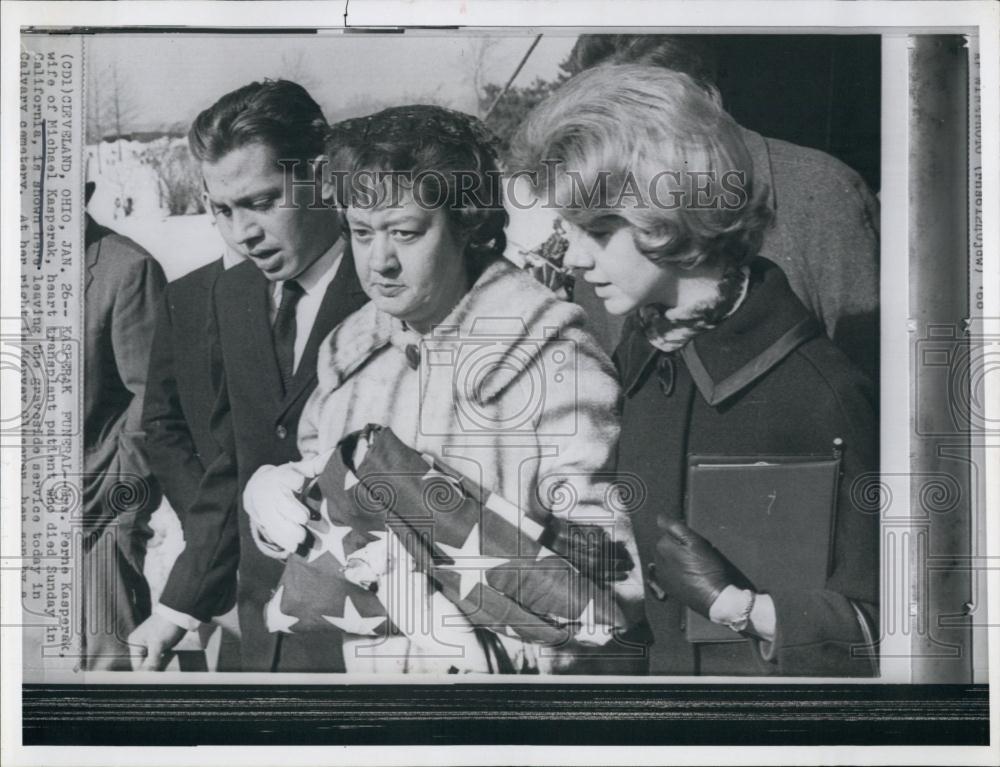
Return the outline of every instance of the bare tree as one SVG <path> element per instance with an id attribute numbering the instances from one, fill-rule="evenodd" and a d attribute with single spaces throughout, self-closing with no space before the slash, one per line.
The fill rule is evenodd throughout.
<path id="1" fill-rule="evenodd" d="M 479 116 L 482 117 L 483 108 L 488 103 L 487 88 L 491 81 L 491 77 L 487 72 L 487 60 L 491 52 L 497 44 L 497 38 L 491 37 L 483 37 L 475 40 L 471 47 L 471 82 L 475 95 L 475 103 L 479 105 Z"/>
<path id="2" fill-rule="evenodd" d="M 306 60 L 303 51 L 300 50 L 293 54 L 283 53 L 280 66 L 276 75 L 277 77 L 297 83 L 313 94 L 319 83 L 306 64 Z"/>
<path id="3" fill-rule="evenodd" d="M 99 142 L 105 138 L 108 130 L 118 137 L 133 129 L 139 114 L 131 80 L 115 61 L 92 69 L 88 82 L 87 125 L 87 138 L 89 142 Z"/>
<path id="4" fill-rule="evenodd" d="M 142 161 L 152 169 L 156 177 L 160 208 L 166 207 L 169 215 L 201 214 L 205 212 L 200 173 L 186 143 L 176 142 L 168 136 L 145 147 L 141 155 Z"/>
<path id="5" fill-rule="evenodd" d="M 103 111 L 101 99 L 100 80 L 92 71 L 88 81 L 88 88 L 86 116 L 86 138 L 88 143 L 96 144 L 98 174 L 102 174 L 101 150 L 104 134 Z"/>
<path id="6" fill-rule="evenodd" d="M 130 89 L 130 83 L 127 75 L 123 74 L 116 62 L 112 62 L 108 67 L 106 104 L 107 118 L 114 127 L 119 162 L 122 158 L 121 139 L 125 127 L 131 125 L 137 117 L 137 111 L 134 98 Z"/>
<path id="7" fill-rule="evenodd" d="M 139 113 L 135 92 L 127 71 L 120 68 L 116 61 L 95 65 L 88 79 L 87 130 L 88 139 L 96 144 L 98 173 L 105 177 L 104 181 L 117 187 L 117 195 L 122 205 L 126 204 L 132 184 L 131 173 L 123 162 L 122 135 L 134 129 Z M 102 157 L 102 146 L 108 134 L 114 137 L 116 147 L 117 163 L 110 167 L 106 167 Z"/>

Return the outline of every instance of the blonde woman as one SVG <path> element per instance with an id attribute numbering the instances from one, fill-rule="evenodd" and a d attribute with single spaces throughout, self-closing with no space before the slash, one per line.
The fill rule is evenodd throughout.
<path id="1" fill-rule="evenodd" d="M 646 582 L 646 611 L 653 628 L 651 674 L 865 675 L 873 673 L 873 634 L 877 624 L 877 517 L 853 503 L 851 488 L 876 462 L 871 384 L 823 334 L 820 326 L 791 291 L 780 268 L 757 255 L 769 220 L 766 188 L 755 180 L 752 163 L 736 123 L 688 76 L 656 67 L 608 64 L 578 74 L 531 114 L 513 141 L 514 167 L 531 172 L 538 196 L 561 207 L 571 242 L 564 261 L 590 283 L 610 314 L 630 317 L 615 357 L 625 397 L 619 470 L 641 476 L 649 493 L 643 507 L 632 515 Z M 689 459 L 698 455 L 722 459 L 829 456 L 838 437 L 845 446 L 827 577 L 818 587 L 803 588 L 796 578 L 761 592 L 712 545 L 684 524 Z M 733 631 L 728 641 L 688 642 L 684 629 L 686 607 Z M 796 510 L 819 527 L 830 519 L 830 508 L 804 507 Z M 751 524 L 736 531 L 748 547 L 763 533 Z M 770 541 L 772 550 L 803 545 L 801 540 Z M 733 508 L 753 499 L 732 497 Z"/>

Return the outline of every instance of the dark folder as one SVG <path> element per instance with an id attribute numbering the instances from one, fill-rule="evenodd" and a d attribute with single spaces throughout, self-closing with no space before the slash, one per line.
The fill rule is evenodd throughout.
<path id="1" fill-rule="evenodd" d="M 801 589 L 824 588 L 833 560 L 832 542 L 840 467 L 839 446 L 832 457 L 801 458 L 797 457 L 740 458 L 712 456 L 691 456 L 688 463 L 687 524 L 707 539 L 751 580 L 759 593 L 791 585 Z M 686 636 L 689 642 L 715 642 L 740 641 L 742 637 L 725 626 L 716 625 L 688 608 L 686 620 Z"/>

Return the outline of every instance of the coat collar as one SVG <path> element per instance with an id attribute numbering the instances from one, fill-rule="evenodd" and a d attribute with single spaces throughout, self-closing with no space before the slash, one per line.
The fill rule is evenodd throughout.
<path id="1" fill-rule="evenodd" d="M 736 313 L 715 328 L 698 336 L 685 346 L 680 353 L 701 395 L 711 406 L 718 406 L 756 382 L 801 344 L 821 333 L 821 328 L 791 291 L 784 275 L 777 266 L 763 258 L 756 258 L 751 263 L 750 289 L 746 299 Z M 653 361 L 662 353 L 650 345 L 638 323 L 630 319 L 622 344 L 616 354 L 626 395 L 631 396 L 641 387 L 655 366 Z"/>
<path id="2" fill-rule="evenodd" d="M 768 190 L 767 195 L 768 204 L 772 211 L 777 211 L 777 201 L 775 185 L 773 179 L 773 170 L 770 149 L 766 139 L 761 135 L 748 129 L 741 127 L 741 134 L 751 159 L 755 184 L 765 184 Z"/>
<path id="3" fill-rule="evenodd" d="M 340 325 L 325 341 L 320 363 L 324 386 L 337 389 L 376 352 L 390 345 L 409 357 L 408 346 L 420 353 L 438 351 L 479 338 L 484 341 L 503 340 L 503 359 L 497 359 L 484 379 L 477 381 L 476 397 L 484 402 L 495 397 L 523 372 L 524 360 L 534 358 L 538 339 L 531 335 L 531 330 L 540 327 L 560 327 L 561 320 L 547 313 L 559 308 L 554 296 L 533 278 L 504 259 L 500 259 L 486 268 L 475 284 L 446 318 L 428 335 L 422 336 L 406 328 L 402 322 L 382 311 L 370 302 Z M 542 291 L 549 301 L 538 300 Z"/>
<path id="4" fill-rule="evenodd" d="M 92 271 L 98 261 L 101 248 L 101 240 L 112 231 L 96 222 L 89 213 L 85 213 L 85 290 L 94 279 Z"/>

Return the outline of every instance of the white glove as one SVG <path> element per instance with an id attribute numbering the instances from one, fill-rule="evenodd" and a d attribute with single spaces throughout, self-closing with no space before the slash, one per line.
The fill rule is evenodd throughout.
<path id="1" fill-rule="evenodd" d="M 301 463 L 290 463 L 279 466 L 266 465 L 259 468 L 249 480 L 243 494 L 243 506 L 253 522 L 254 536 L 261 551 L 270 556 L 283 558 L 292 552 L 306 539 L 307 531 L 305 526 L 309 520 L 309 511 L 295 496 L 310 477 Z"/>

